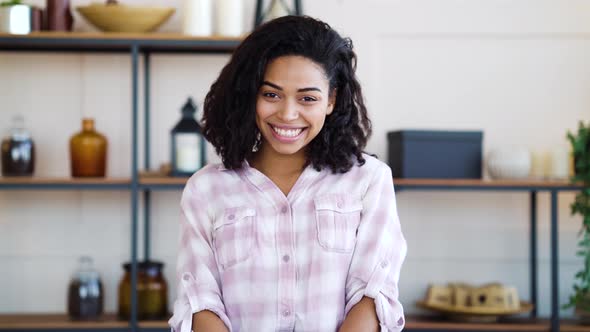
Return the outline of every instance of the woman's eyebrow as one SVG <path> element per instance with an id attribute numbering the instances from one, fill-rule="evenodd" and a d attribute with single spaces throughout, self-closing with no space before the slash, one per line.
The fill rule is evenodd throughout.
<path id="1" fill-rule="evenodd" d="M 283 91 L 283 88 L 278 85 L 275 84 L 268 81 L 264 81 L 263 80 L 262 85 L 267 85 L 271 87 L 280 91 Z M 304 92 L 313 91 L 317 91 L 321 93 L 321 89 L 320 89 L 316 87 L 305 87 L 307 88 L 302 88 L 297 90 L 297 92 Z"/>

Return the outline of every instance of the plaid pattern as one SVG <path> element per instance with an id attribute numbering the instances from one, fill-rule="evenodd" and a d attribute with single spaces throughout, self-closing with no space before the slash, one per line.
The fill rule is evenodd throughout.
<path id="1" fill-rule="evenodd" d="M 177 265 L 179 288 L 173 316 L 169 322 L 173 332 L 191 332 L 192 313 L 204 310 L 215 312 L 232 331 L 336 331 L 352 307 L 364 296 L 374 298 L 381 331 L 401 331 L 404 325 L 403 307 L 398 300 L 398 282 L 400 271 L 407 249 L 398 218 L 391 172 L 387 165 L 366 154 L 366 165 L 354 167 L 346 174 L 333 174 L 328 170 L 317 172 L 311 166 L 305 169 L 287 197 L 264 175 L 246 163 L 240 170 L 226 170 L 220 165 L 209 165 L 192 176 L 185 187 L 181 202 L 181 240 Z"/>

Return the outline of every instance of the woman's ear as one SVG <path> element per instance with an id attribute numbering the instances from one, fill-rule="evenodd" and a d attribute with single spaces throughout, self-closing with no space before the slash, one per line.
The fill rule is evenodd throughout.
<path id="1" fill-rule="evenodd" d="M 326 115 L 330 115 L 332 112 L 334 108 L 336 100 L 336 97 L 337 91 L 335 87 L 331 92 L 328 101 L 328 106 Z"/>

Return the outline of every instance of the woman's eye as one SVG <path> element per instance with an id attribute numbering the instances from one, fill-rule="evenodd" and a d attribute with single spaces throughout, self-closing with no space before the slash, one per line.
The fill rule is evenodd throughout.
<path id="1" fill-rule="evenodd" d="M 307 96 L 306 96 L 301 99 L 305 102 L 313 102 L 317 101 L 317 99 L 313 97 Z"/>
<path id="2" fill-rule="evenodd" d="M 263 96 L 269 98 L 278 98 L 278 95 L 275 93 L 270 92 L 267 92 L 263 93 Z"/>

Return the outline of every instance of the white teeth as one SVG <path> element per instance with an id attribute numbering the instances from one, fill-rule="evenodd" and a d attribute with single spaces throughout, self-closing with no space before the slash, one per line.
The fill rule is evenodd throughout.
<path id="1" fill-rule="evenodd" d="M 303 130 L 303 128 L 295 129 L 284 129 L 271 126 L 276 133 L 281 136 L 286 137 L 295 137 L 299 135 Z"/>

